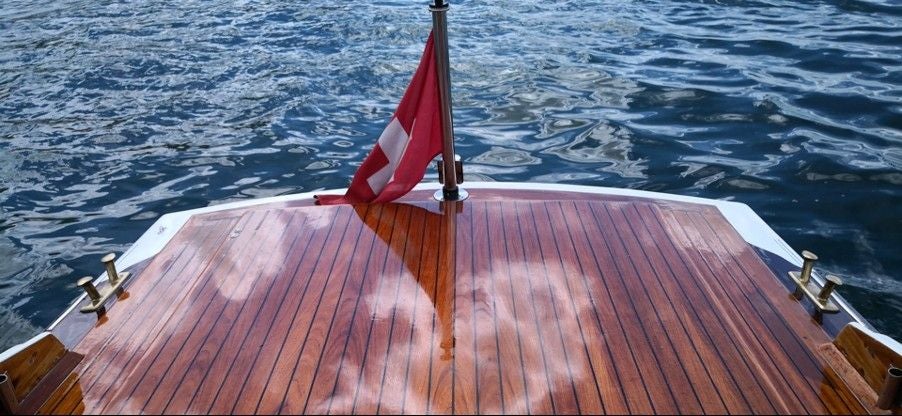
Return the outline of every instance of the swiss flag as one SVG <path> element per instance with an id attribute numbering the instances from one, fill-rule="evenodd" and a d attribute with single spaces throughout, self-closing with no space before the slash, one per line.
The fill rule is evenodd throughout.
<path id="1" fill-rule="evenodd" d="M 440 116 L 439 91 L 435 66 L 433 37 L 430 32 L 419 66 L 392 119 L 379 138 L 377 144 L 358 169 L 345 195 L 317 195 L 317 204 L 325 205 L 372 202 L 388 202 L 403 196 L 422 180 L 429 162 L 442 151 L 443 137 Z"/>

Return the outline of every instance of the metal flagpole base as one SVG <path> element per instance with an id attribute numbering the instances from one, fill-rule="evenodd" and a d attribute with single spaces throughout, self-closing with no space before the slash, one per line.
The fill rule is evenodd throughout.
<path id="1" fill-rule="evenodd" d="M 435 200 L 442 201 L 461 201 L 465 200 L 469 197 L 469 193 L 465 189 L 458 187 L 457 190 L 457 198 L 446 198 L 445 191 L 444 189 L 440 189 L 435 192 L 433 196 Z"/>

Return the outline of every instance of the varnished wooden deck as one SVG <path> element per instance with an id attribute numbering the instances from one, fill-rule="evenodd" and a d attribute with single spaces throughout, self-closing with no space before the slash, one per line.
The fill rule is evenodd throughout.
<path id="1" fill-rule="evenodd" d="M 404 204 L 360 206 L 255 208 L 195 216 L 134 280 L 127 293 L 73 349 L 86 356 L 65 388 L 41 409 L 53 413 L 595 413 L 857 413 L 865 412 L 814 350 L 830 339 L 713 206 L 596 196 L 587 200 L 531 201 L 504 200 L 472 201 L 447 206 L 444 213 Z"/>

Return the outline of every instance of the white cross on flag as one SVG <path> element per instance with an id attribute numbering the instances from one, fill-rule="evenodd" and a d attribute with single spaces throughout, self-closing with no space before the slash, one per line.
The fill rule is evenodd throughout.
<path id="1" fill-rule="evenodd" d="M 441 127 L 439 93 L 434 55 L 433 37 L 430 32 L 419 66 L 392 119 L 379 138 L 377 144 L 358 169 L 345 195 L 317 195 L 317 204 L 325 205 L 334 204 L 376 202 L 389 202 L 402 196 L 411 190 L 423 177 L 430 161 L 442 151 L 443 136 Z"/>

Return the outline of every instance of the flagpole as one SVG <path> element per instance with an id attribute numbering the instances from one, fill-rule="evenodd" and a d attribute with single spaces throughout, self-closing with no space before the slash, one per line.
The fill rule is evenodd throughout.
<path id="1" fill-rule="evenodd" d="M 433 30 L 437 76 L 439 88 L 443 137 L 442 166 L 443 189 L 435 194 L 435 198 L 439 200 L 453 201 L 467 199 L 468 193 L 463 189 L 458 187 L 458 175 L 455 156 L 453 123 L 451 97 L 446 13 L 450 7 L 446 0 L 436 0 L 430 5 L 433 21 Z"/>

